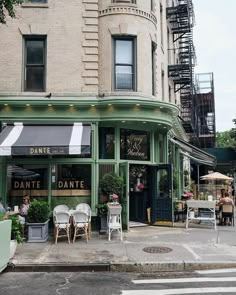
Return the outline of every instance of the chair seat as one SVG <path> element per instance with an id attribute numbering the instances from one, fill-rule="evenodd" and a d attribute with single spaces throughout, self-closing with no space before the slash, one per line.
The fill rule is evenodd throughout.
<path id="1" fill-rule="evenodd" d="M 68 223 L 55 223 L 55 225 L 60 227 L 61 228 L 65 228 L 71 225 Z"/>
<path id="2" fill-rule="evenodd" d="M 73 225 L 76 225 L 78 227 L 88 226 L 88 223 L 76 223 Z"/>
<path id="3" fill-rule="evenodd" d="M 120 228 L 121 226 L 121 224 L 117 222 L 115 223 L 108 223 L 108 227 L 115 228 Z"/>

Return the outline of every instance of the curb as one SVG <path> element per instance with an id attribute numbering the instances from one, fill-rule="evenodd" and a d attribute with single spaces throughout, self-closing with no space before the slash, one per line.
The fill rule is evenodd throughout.
<path id="1" fill-rule="evenodd" d="M 106 272 L 110 271 L 110 265 L 109 263 L 97 264 L 66 264 L 68 263 L 61 264 L 63 263 L 57 264 L 17 264 L 9 263 L 7 267 L 4 271 L 7 272 Z"/>
<path id="2" fill-rule="evenodd" d="M 3 272 L 125 272 L 144 273 L 167 272 L 186 272 L 190 271 L 201 270 L 229 268 L 236 268 L 236 262 L 227 263 L 223 262 L 186 262 L 178 262 L 148 263 L 110 263 L 76 264 L 71 264 L 65 263 L 55 264 L 17 264 L 9 263 L 7 268 Z"/>
<path id="3" fill-rule="evenodd" d="M 133 272 L 144 273 L 165 272 L 185 272 L 189 271 L 214 269 L 231 268 L 235 268 L 236 266 L 236 262 L 224 263 L 226 262 L 186 262 L 182 261 L 184 262 L 176 262 L 150 263 L 117 263 L 111 264 L 110 271 L 113 272 Z"/>

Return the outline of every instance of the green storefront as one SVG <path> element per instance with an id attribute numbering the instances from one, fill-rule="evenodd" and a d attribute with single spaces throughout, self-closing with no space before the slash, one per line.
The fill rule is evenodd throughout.
<path id="1" fill-rule="evenodd" d="M 2 99 L 0 113 L 1 122 L 3 127 L 0 136 L 0 193 L 5 205 L 12 207 L 21 203 L 22 196 L 27 192 L 32 198 L 47 199 L 52 209 L 56 204 L 66 204 L 70 207 L 74 207 L 81 202 L 85 202 L 91 205 L 93 216 L 97 216 L 96 205 L 99 201 L 99 180 L 106 172 L 114 172 L 123 176 L 125 181 L 124 197 L 127 202 L 123 209 L 125 216 L 124 223 L 128 225 L 130 220 L 144 222 L 146 221 L 146 207 L 165 206 L 167 211 L 156 208 L 152 212 L 152 222 L 156 220 L 155 212 L 158 212 L 159 220 L 172 220 L 172 207 L 171 189 L 172 169 L 168 164 L 168 133 L 171 129 L 179 137 L 185 137 L 182 127 L 177 118 L 179 110 L 176 105 L 167 103 L 132 98 L 86 99 L 67 98 L 67 100 L 58 98 L 37 100 L 25 98 L 16 100 Z M 168 204 L 156 204 L 155 199 L 158 188 L 156 183 L 159 178 L 158 173 L 169 175 L 169 187 L 166 197 Z M 138 191 L 134 188 L 141 182 L 144 188 Z M 61 142 L 62 133 L 66 139 Z M 13 131 L 14 127 L 21 130 Z M 164 215 L 160 215 L 161 210 Z"/>

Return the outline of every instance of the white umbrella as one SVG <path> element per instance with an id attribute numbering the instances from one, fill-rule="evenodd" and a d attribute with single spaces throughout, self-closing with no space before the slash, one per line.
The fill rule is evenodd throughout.
<path id="1" fill-rule="evenodd" d="M 228 177 L 227 175 L 222 174 L 218 172 L 213 172 L 215 173 L 211 173 L 200 177 L 202 181 L 203 180 L 233 180 L 233 178 L 232 177 Z"/>

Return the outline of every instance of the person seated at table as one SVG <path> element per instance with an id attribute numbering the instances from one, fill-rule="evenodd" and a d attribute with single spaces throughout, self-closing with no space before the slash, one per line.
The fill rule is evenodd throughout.
<path id="1" fill-rule="evenodd" d="M 225 225 L 227 224 L 231 225 L 232 219 L 233 218 L 228 218 L 225 220 L 222 219 L 222 209 L 224 204 L 231 205 L 234 207 L 234 203 L 232 199 L 232 197 L 231 199 L 228 192 L 225 192 L 223 197 L 220 198 L 218 202 L 219 208 L 220 220 L 220 224 L 224 223 Z"/>
<path id="2" fill-rule="evenodd" d="M 20 216 L 24 218 L 26 222 L 27 220 L 28 211 L 30 204 L 30 198 L 28 194 L 27 194 L 25 195 L 24 195 L 23 199 L 23 203 L 21 205 L 19 210 Z"/>

